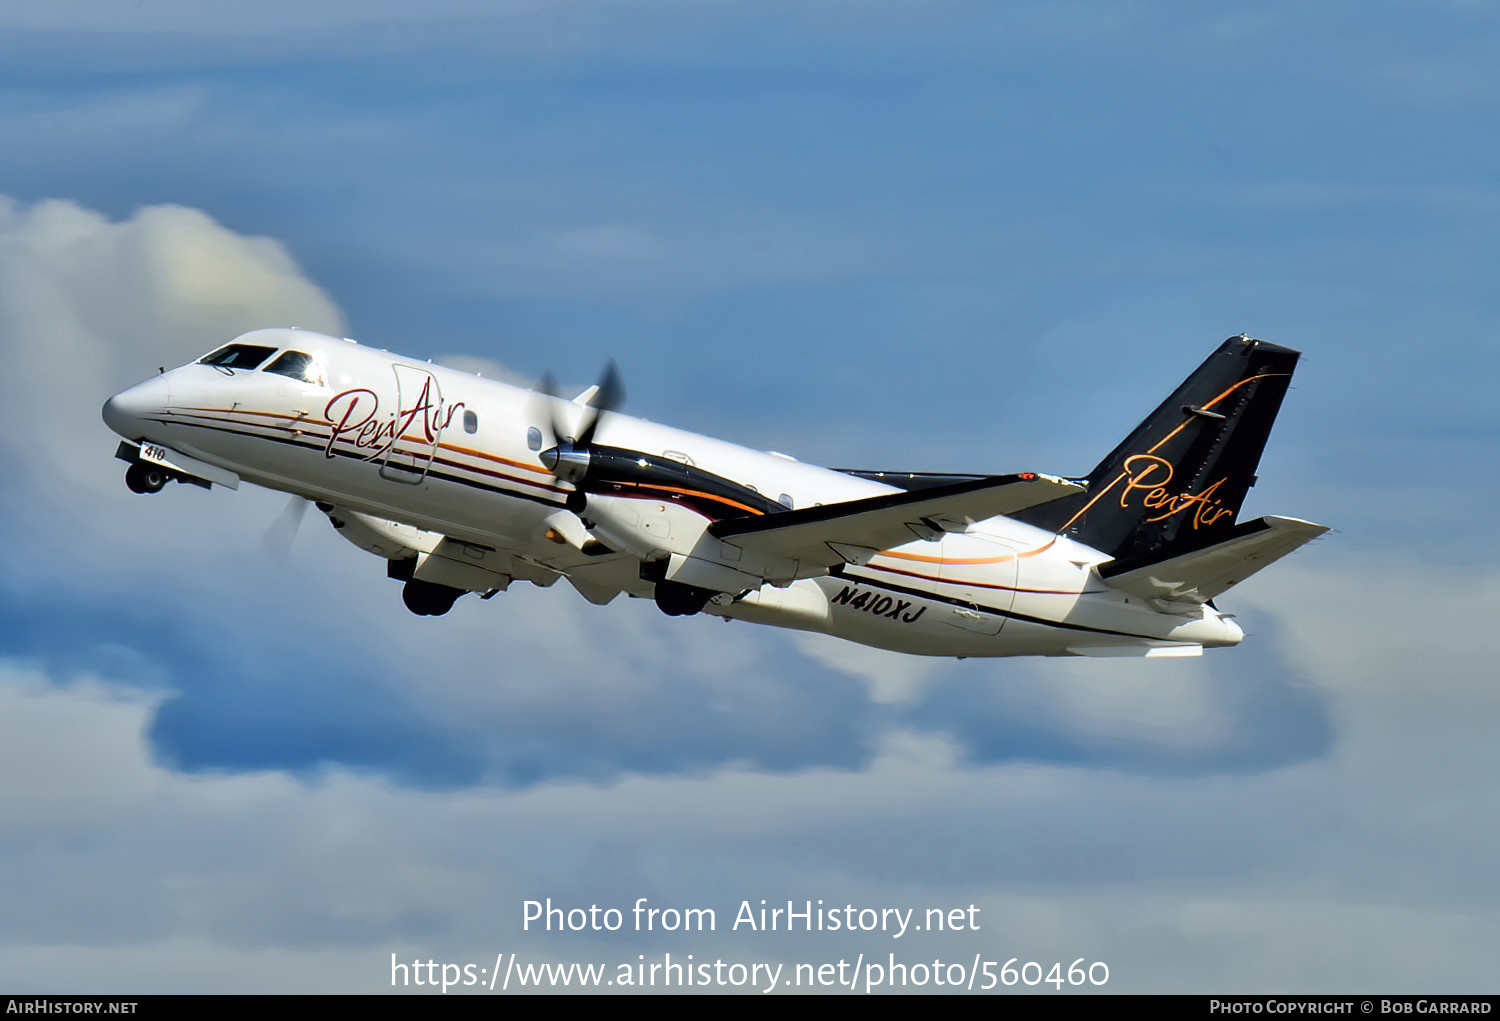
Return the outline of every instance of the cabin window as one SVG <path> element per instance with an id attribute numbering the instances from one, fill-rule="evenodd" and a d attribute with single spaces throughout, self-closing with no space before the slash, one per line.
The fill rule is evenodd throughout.
<path id="1" fill-rule="evenodd" d="M 530 427 L 527 432 L 527 445 L 530 450 L 535 451 L 539 451 L 542 446 L 542 435 L 540 431 L 537 427 Z"/>
<path id="2" fill-rule="evenodd" d="M 463 427 L 466 433 L 471 434 L 477 433 L 478 427 L 478 416 L 473 410 L 465 410 L 463 417 Z"/>
<path id="3" fill-rule="evenodd" d="M 779 496 L 778 501 L 780 505 L 789 510 L 794 509 L 794 499 L 789 495 L 784 493 Z"/>
<path id="4" fill-rule="evenodd" d="M 239 344 L 229 344 L 199 359 L 200 363 L 226 369 L 255 369 L 277 350 L 273 347 Z"/>
<path id="5" fill-rule="evenodd" d="M 287 351 L 266 367 L 265 371 L 283 375 L 296 380 L 317 385 L 324 385 L 323 369 L 309 354 L 296 351 Z"/>

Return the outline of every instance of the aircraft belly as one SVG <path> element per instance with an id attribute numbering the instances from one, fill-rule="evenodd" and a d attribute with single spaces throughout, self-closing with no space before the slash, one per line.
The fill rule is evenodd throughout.
<path id="1" fill-rule="evenodd" d="M 919 655 L 957 657 L 984 657 L 1002 655 L 996 636 L 954 628 L 950 623 L 935 615 L 930 624 L 920 623 L 909 628 L 882 627 L 880 622 L 869 618 L 855 618 L 845 622 L 845 627 L 833 631 L 837 636 L 866 645 L 893 651 Z"/>
<path id="2" fill-rule="evenodd" d="M 967 633 L 951 627 L 944 616 L 945 604 L 916 591 L 906 592 L 884 586 L 878 574 L 867 569 L 850 569 L 840 576 L 829 576 L 797 582 L 783 590 L 767 586 L 734 604 L 735 616 L 768 624 L 824 632 L 856 642 L 885 649 L 923 655 L 994 655 L 991 638 Z"/>

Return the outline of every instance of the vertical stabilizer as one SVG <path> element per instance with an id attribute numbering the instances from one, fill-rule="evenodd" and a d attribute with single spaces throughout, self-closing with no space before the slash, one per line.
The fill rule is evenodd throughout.
<path id="1" fill-rule="evenodd" d="M 1087 476 L 1088 490 L 1014 515 L 1020 520 L 1067 535 L 1119 559 L 1169 551 L 1197 549 L 1222 540 L 1231 533 L 1247 490 L 1254 484 L 1259 461 L 1299 356 L 1297 351 L 1238 335 L 1227 340 Z"/>

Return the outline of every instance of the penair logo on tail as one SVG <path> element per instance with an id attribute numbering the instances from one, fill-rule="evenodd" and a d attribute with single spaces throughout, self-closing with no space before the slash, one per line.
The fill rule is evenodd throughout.
<path id="1" fill-rule="evenodd" d="M 1173 465 L 1162 457 L 1141 452 L 1126 459 L 1122 476 L 1125 483 L 1119 498 L 1120 508 L 1128 510 L 1134 505 L 1147 511 L 1160 511 L 1154 516 L 1145 519 L 1150 522 L 1159 522 L 1190 511 L 1193 529 L 1211 526 L 1226 517 L 1233 518 L 1236 510 L 1219 502 L 1214 494 L 1228 481 L 1226 475 L 1197 493 L 1180 492 L 1172 493 L 1168 488 L 1174 474 Z"/>

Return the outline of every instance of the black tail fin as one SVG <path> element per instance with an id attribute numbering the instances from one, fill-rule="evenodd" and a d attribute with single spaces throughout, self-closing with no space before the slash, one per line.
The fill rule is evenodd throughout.
<path id="1" fill-rule="evenodd" d="M 1023 521 L 1072 537 L 1118 559 L 1169 550 L 1190 550 L 1211 544 L 1230 534 L 1247 490 L 1254 484 L 1259 460 L 1299 356 L 1298 351 L 1240 336 L 1228 339 L 1088 475 L 1088 490 L 1014 515 Z"/>

